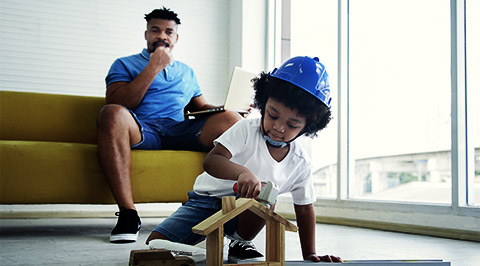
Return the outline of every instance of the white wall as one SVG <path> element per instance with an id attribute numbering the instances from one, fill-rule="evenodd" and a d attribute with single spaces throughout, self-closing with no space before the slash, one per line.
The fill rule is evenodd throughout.
<path id="1" fill-rule="evenodd" d="M 17 0 L 0 0 L 0 90 L 6 90 L 99 96 L 105 96 L 105 77 L 111 64 L 116 58 L 138 53 L 146 46 L 144 35 L 146 24 L 144 15 L 154 9 L 165 6 L 178 13 L 181 23 L 179 27 L 179 41 L 173 53 L 176 59 L 190 65 L 194 70 L 207 100 L 215 105 L 221 103 L 225 96 L 232 70 L 235 65 L 246 67 L 256 71 L 264 70 L 265 64 L 265 1 L 249 0 L 167 0 L 161 1 L 95 0 L 73 1 L 47 0 L 39 1 Z"/>
<path id="2" fill-rule="evenodd" d="M 181 21 L 179 28 L 180 39 L 174 51 L 175 58 L 188 64 L 194 69 L 207 99 L 213 103 L 221 101 L 230 77 L 229 50 L 229 31 L 230 1 L 226 0 L 172 0 L 156 1 L 138 0 L 134 1 L 120 0 L 95 0 L 73 1 L 48 0 L 38 1 L 16 0 L 0 0 L 0 90 L 29 91 L 36 92 L 104 96 L 105 90 L 105 77 L 111 64 L 116 58 L 140 52 L 146 45 L 144 34 L 146 23 L 144 15 L 154 9 L 166 6 L 177 12 Z"/>

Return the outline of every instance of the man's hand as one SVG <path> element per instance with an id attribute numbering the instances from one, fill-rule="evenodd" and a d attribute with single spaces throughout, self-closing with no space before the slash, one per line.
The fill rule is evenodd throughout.
<path id="1" fill-rule="evenodd" d="M 252 111 L 255 107 L 254 108 L 254 104 L 251 104 L 249 108 L 246 113 L 241 113 L 241 115 L 243 118 L 247 118 L 252 112 Z"/>
<path id="2" fill-rule="evenodd" d="M 156 69 L 157 73 L 164 69 L 171 63 L 172 59 L 171 51 L 169 47 L 165 47 L 161 46 L 163 47 L 158 47 L 154 52 L 150 54 L 150 59 L 149 64 Z"/>
<path id="3" fill-rule="evenodd" d="M 307 260 L 315 262 L 343 262 L 343 260 L 339 257 L 331 255 L 329 255 L 319 256 L 315 254 L 311 254 L 304 258 L 304 260 Z"/>

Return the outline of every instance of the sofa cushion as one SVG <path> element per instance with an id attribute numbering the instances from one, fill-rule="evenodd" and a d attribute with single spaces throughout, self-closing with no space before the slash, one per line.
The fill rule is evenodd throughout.
<path id="1" fill-rule="evenodd" d="M 1 164 L 0 175 L 0 204 L 61 203 L 108 204 L 114 202 L 98 162 L 96 145 L 90 144 L 56 142 L 0 140 L 0 160 Z M 203 171 L 202 166 L 206 153 L 200 152 L 166 150 L 162 151 L 144 151 L 134 150 L 132 154 L 132 184 L 135 203 L 158 202 L 187 202 L 187 192 L 193 188 L 193 184 L 197 176 Z"/>
<path id="2" fill-rule="evenodd" d="M 22 140 L 45 141 L 68 142 L 96 144 L 97 138 L 96 119 L 100 110 L 105 104 L 105 97 L 100 97 L 80 96 L 23 92 L 0 91 L 0 140 Z"/>

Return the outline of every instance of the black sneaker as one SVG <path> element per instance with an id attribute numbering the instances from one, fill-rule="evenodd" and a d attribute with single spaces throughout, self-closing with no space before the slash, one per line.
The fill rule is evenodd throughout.
<path id="1" fill-rule="evenodd" d="M 137 239 L 139 231 L 141 227 L 141 222 L 136 210 L 130 209 L 126 209 L 122 207 L 119 212 L 116 212 L 115 215 L 119 217 L 116 225 L 113 229 L 110 236 L 110 242 L 115 243 L 126 243 L 135 242 Z"/>
<path id="2" fill-rule="evenodd" d="M 257 258 L 263 257 L 263 255 L 259 252 L 257 250 L 255 246 L 252 241 L 251 241 L 232 240 L 229 245 L 228 256 L 228 261 L 236 263 L 242 260 L 252 259 Z"/>

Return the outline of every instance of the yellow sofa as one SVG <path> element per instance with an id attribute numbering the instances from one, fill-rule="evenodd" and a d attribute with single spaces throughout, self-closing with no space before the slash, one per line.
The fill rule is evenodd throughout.
<path id="1" fill-rule="evenodd" d="M 34 204 L 67 203 L 106 204 L 114 202 L 98 162 L 96 150 L 96 119 L 99 111 L 105 103 L 104 97 L 93 97 L 23 92 L 0 91 L 0 204 Z M 187 192 L 192 189 L 196 176 L 203 171 L 202 164 L 206 153 L 199 152 L 163 150 L 165 151 L 132 151 L 132 182 L 134 199 L 136 203 L 159 202 L 186 202 Z"/>

